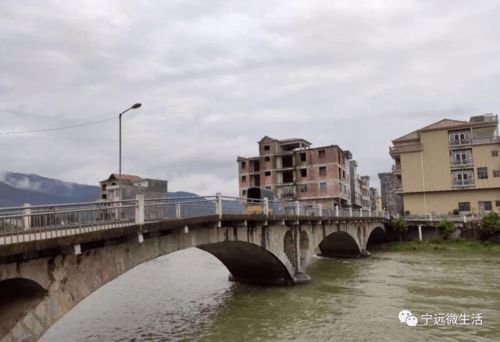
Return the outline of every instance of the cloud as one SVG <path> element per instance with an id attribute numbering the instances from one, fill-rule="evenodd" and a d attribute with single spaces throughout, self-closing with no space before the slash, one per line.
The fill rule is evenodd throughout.
<path id="1" fill-rule="evenodd" d="M 56 127 L 97 120 L 115 115 L 135 102 L 142 102 L 144 106 L 123 116 L 123 168 L 128 172 L 148 176 L 169 177 L 171 189 L 210 194 L 219 191 L 237 194 L 235 157 L 257 155 L 257 140 L 266 134 L 278 138 L 303 137 L 318 145 L 336 144 L 351 151 L 359 163 L 359 172 L 371 175 L 372 184 L 378 182 L 376 173 L 388 170 L 392 164 L 387 149 L 392 139 L 446 117 L 463 120 L 474 114 L 496 111 L 500 103 L 496 90 L 500 85 L 500 72 L 498 43 L 500 4 L 495 0 L 469 1 L 394 0 L 382 1 L 313 0 L 309 1 L 168 1 L 87 1 L 81 3 L 53 0 L 41 4 L 35 1 L 0 4 L 0 38 L 3 42 L 0 57 L 0 103 L 1 131 Z M 114 120 L 100 125 L 33 135 L 0 135 L 2 169 L 45 175 L 82 183 L 96 184 L 118 169 L 118 121 Z"/>

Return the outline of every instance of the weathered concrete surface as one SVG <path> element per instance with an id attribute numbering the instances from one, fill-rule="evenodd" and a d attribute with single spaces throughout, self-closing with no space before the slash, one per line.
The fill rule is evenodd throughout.
<path id="1" fill-rule="evenodd" d="M 312 260 L 313 255 L 319 253 L 321 244 L 330 255 L 335 255 L 336 250 L 353 255 L 366 254 L 366 245 L 371 232 L 378 227 L 383 227 L 383 223 L 366 219 L 342 221 L 300 220 L 281 220 L 267 221 L 258 219 L 251 221 L 235 218 L 220 222 L 216 220 L 194 220 L 173 224 L 152 224 L 123 229 L 121 236 L 115 232 L 97 232 L 77 238 L 71 237 L 61 241 L 36 242 L 31 250 L 26 246 L 14 248 L 15 254 L 0 248 L 0 287 L 8 280 L 26 279 L 37 285 L 35 294 L 8 299 L 11 303 L 8 308 L 0 304 L 0 316 L 16 316 L 10 320 L 0 321 L 0 341 L 35 341 L 53 324 L 79 302 L 95 290 L 132 268 L 144 262 L 172 252 L 191 247 L 198 247 L 216 256 L 228 269 L 235 280 L 268 284 L 294 284 L 310 280 L 304 271 Z M 74 255 L 72 245 L 77 242 L 81 244 L 82 254 Z M 144 234 L 144 242 L 139 244 L 138 233 Z M 329 243 L 342 234 L 342 241 Z M 31 298 L 28 305 L 22 300 L 27 297 Z"/>

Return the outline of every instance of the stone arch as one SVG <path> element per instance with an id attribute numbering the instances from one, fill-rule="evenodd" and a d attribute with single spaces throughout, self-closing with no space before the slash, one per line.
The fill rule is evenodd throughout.
<path id="1" fill-rule="evenodd" d="M 368 237 L 366 246 L 367 248 L 374 245 L 379 244 L 388 240 L 387 232 L 386 231 L 383 227 L 378 226 L 374 228 L 373 228 L 370 233 Z"/>
<path id="2" fill-rule="evenodd" d="M 274 284 L 288 285 L 293 283 L 293 278 L 285 265 L 271 252 L 257 245 L 251 243 L 239 241 L 226 241 L 196 246 L 201 249 L 213 255 L 221 261 L 227 268 L 231 274 L 232 280 L 249 283 Z"/>
<path id="3" fill-rule="evenodd" d="M 361 249 L 354 237 L 348 233 L 343 231 L 338 231 L 332 233 L 328 235 L 323 239 L 319 245 L 321 255 L 331 257 L 354 257 L 362 255 Z"/>
<path id="4" fill-rule="evenodd" d="M 0 281 L 0 337 L 6 335 L 14 325 L 25 317 L 27 313 L 38 305 L 48 293 L 40 284 L 32 280 L 24 278 L 12 278 Z"/>

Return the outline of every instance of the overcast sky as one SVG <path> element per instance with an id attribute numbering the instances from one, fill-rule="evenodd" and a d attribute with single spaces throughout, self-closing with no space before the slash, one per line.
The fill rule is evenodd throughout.
<path id="1" fill-rule="evenodd" d="M 500 104 L 500 0 L 461 0 L 315 1 L 232 0 L 106 1 L 0 1 L 0 132 L 39 129 L 71 125 L 113 117 L 137 101 L 144 105 L 123 117 L 123 172 L 151 177 L 168 178 L 170 190 L 184 190 L 204 194 L 237 194 L 237 156 L 257 156 L 257 141 L 265 135 L 279 138 L 304 137 L 316 146 L 334 144 L 350 150 L 359 163 L 360 172 L 371 176 L 372 185 L 379 185 L 377 173 L 389 170 L 392 164 L 387 150 L 392 139 L 443 118 L 466 120 L 471 115 L 497 111 Z M 118 119 L 96 125 L 67 130 L 35 134 L 0 135 L 0 169 L 41 175 L 93 185 L 118 169 Z"/>

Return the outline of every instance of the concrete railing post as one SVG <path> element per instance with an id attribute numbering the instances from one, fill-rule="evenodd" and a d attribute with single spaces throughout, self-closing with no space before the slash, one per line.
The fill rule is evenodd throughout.
<path id="1" fill-rule="evenodd" d="M 339 206 L 336 206 L 335 209 L 335 216 L 338 217 L 340 216 L 340 213 Z"/>
<path id="2" fill-rule="evenodd" d="M 299 201 L 295 201 L 295 212 L 298 217 L 300 214 L 300 205 Z"/>
<path id="3" fill-rule="evenodd" d="M 372 212 L 371 209 L 372 208 L 368 209 L 368 217 L 371 217 L 372 216 Z"/>
<path id="4" fill-rule="evenodd" d="M 467 223 L 467 219 L 466 215 L 464 215 L 463 220 L 464 223 Z"/>
<path id="5" fill-rule="evenodd" d="M 422 225 L 418 225 L 418 229 L 419 241 L 422 241 Z"/>
<path id="6" fill-rule="evenodd" d="M 141 195 L 136 195 L 136 199 L 135 218 L 135 223 L 138 224 L 144 224 L 144 195 L 140 194 Z"/>
<path id="7" fill-rule="evenodd" d="M 263 200 L 263 213 L 267 218 L 269 215 L 269 200 L 266 196 Z"/>
<path id="8" fill-rule="evenodd" d="M 31 205 L 27 203 L 23 204 L 23 226 L 24 230 L 30 230 L 31 226 Z"/>
<path id="9" fill-rule="evenodd" d="M 363 209 L 361 208 L 360 207 L 359 212 L 360 212 L 359 217 L 363 217 Z"/>
<path id="10" fill-rule="evenodd" d="M 349 216 L 352 217 L 353 215 L 353 211 L 352 207 L 349 207 Z"/>
<path id="11" fill-rule="evenodd" d="M 176 203 L 175 212 L 175 217 L 176 219 L 180 219 L 182 218 L 181 215 L 181 203 Z"/>
<path id="12" fill-rule="evenodd" d="M 319 204 L 318 207 L 318 216 L 322 217 L 323 215 L 323 211 L 322 204 Z"/>
<path id="13" fill-rule="evenodd" d="M 220 216 L 219 217 L 219 219 L 222 218 L 222 202 L 221 193 L 219 192 L 217 193 L 216 194 L 216 215 Z"/>

